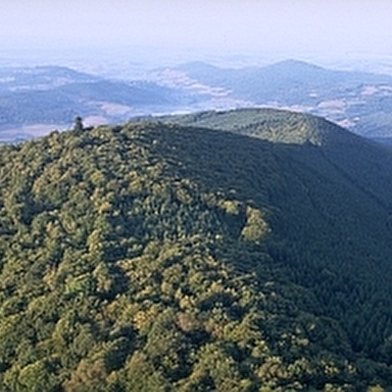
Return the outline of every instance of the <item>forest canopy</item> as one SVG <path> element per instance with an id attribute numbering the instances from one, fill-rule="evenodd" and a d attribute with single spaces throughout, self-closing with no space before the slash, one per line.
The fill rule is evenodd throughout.
<path id="1" fill-rule="evenodd" d="M 4 391 L 286 391 L 318 390 L 333 391 L 375 391 L 392 386 L 392 296 L 389 278 L 392 266 L 391 217 L 392 157 L 390 151 L 346 134 L 344 130 L 326 128 L 326 136 L 339 135 L 339 143 L 311 144 L 278 143 L 222 131 L 149 121 L 52 134 L 44 138 L 0 148 L 0 383 Z"/>

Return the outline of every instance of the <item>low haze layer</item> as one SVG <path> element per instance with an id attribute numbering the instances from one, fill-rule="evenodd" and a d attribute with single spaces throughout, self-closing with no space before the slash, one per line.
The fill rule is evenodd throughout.
<path id="1" fill-rule="evenodd" d="M 194 1 L 180 2 L 171 0 L 157 1 L 144 1 L 102 0 L 98 2 L 87 0 L 82 2 L 38 0 L 33 2 L 24 0 L 18 2 L 7 0 L 2 2 L 2 10 L 0 16 L 0 43 L 3 48 L 18 49 L 34 48 L 47 49 L 122 47 L 163 47 L 173 50 L 196 49 L 202 51 L 217 50 L 221 53 L 268 52 L 283 53 L 287 55 L 309 54 L 345 56 L 356 54 L 387 55 L 392 47 L 392 38 L 388 33 L 392 12 L 392 3 L 385 0 L 367 1 L 333 1 L 321 3 L 308 0 L 294 1 L 283 0 L 247 1 Z"/>

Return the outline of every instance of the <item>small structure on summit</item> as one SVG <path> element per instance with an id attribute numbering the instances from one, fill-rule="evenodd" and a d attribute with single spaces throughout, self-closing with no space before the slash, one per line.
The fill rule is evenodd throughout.
<path id="1" fill-rule="evenodd" d="M 74 125 L 73 129 L 74 131 L 78 131 L 80 132 L 84 130 L 84 127 L 82 118 L 79 116 L 77 117 L 76 117 L 74 121 Z"/>

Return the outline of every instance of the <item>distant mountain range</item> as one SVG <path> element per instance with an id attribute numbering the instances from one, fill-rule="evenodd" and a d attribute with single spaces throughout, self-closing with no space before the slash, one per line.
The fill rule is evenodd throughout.
<path id="1" fill-rule="evenodd" d="M 62 129 L 71 127 L 75 116 L 82 116 L 87 125 L 124 122 L 137 115 L 193 112 L 209 110 L 225 110 L 242 107 L 270 107 L 310 113 L 324 117 L 363 136 L 385 140 L 392 136 L 392 76 L 367 73 L 330 70 L 300 61 L 288 60 L 267 66 L 232 69 L 223 68 L 200 62 L 193 62 L 174 67 L 168 67 L 146 72 L 145 80 L 129 81 L 114 80 L 75 71 L 69 68 L 53 66 L 24 68 L 0 68 L 0 140 L 5 141 L 27 138 L 45 133 L 56 128 Z"/>

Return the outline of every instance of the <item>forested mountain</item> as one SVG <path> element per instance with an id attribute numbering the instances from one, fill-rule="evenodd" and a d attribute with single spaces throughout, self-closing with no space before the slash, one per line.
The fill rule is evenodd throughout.
<path id="1" fill-rule="evenodd" d="M 282 110 L 270 109 L 247 108 L 225 111 L 216 111 L 212 110 L 188 114 L 157 116 L 146 116 L 134 117 L 131 121 L 136 122 L 156 121 L 168 124 L 176 124 L 189 127 L 191 126 L 216 130 L 222 130 L 234 133 L 258 138 L 276 143 L 299 144 L 309 143 L 316 145 L 320 145 L 343 142 L 344 143 L 350 140 L 360 140 L 360 143 L 367 143 L 362 138 L 358 138 L 355 134 L 345 131 L 341 128 L 323 118 L 310 115 Z"/>
<path id="2" fill-rule="evenodd" d="M 392 387 L 392 214 L 392 153 L 388 149 L 361 138 L 319 118 L 271 110 L 244 110 L 224 113 L 209 112 L 187 119 L 188 125 L 180 125 L 181 117 L 59 133 L 0 149 L 0 383 L 3 391 L 333 391 L 383 391 Z"/>

